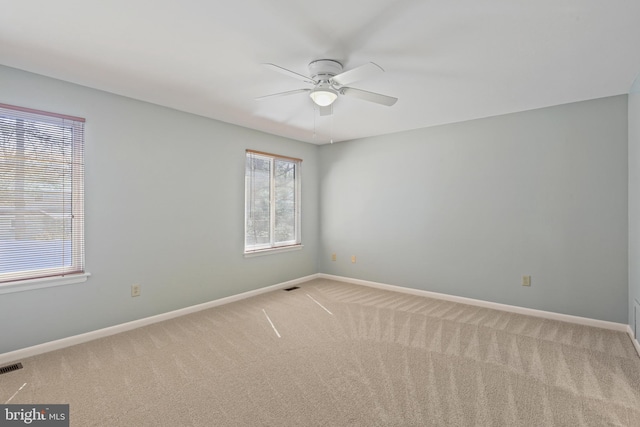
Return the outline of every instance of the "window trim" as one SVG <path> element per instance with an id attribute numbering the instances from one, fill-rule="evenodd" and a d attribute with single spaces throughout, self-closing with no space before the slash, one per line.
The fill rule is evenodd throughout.
<path id="1" fill-rule="evenodd" d="M 244 253 L 244 257 L 247 258 L 255 257 L 277 253 L 288 252 L 300 250 L 304 248 L 304 245 L 300 244 L 294 244 L 296 245 L 284 246 L 280 246 L 272 248 L 264 249 L 260 250 L 256 250 Z"/>
<path id="2" fill-rule="evenodd" d="M 5 294 L 47 288 L 67 285 L 85 282 L 92 275 L 85 271 L 84 273 L 72 274 L 61 276 L 27 279 L 16 281 L 6 282 L 0 285 L 0 295 Z"/>
<path id="3" fill-rule="evenodd" d="M 71 121 L 85 123 L 86 119 L 79 117 L 51 112 L 29 108 L 0 103 L 0 108 L 8 109 L 25 113 L 42 115 L 43 116 L 47 116 L 59 119 L 69 120 Z"/>
<path id="4" fill-rule="evenodd" d="M 243 252 L 245 257 L 257 256 L 302 249 L 301 216 L 301 196 L 302 178 L 301 180 L 302 159 L 265 152 L 256 150 L 246 149 L 244 160 L 245 191 L 244 198 L 244 215 Z M 274 241 L 275 217 L 275 204 L 270 202 L 270 242 L 266 244 L 251 246 L 251 249 L 247 249 L 246 237 L 247 233 L 247 197 L 246 176 L 247 170 L 246 165 L 248 155 L 255 155 L 270 158 L 272 166 L 270 169 L 270 194 L 275 198 L 275 167 L 273 167 L 276 160 L 282 160 L 296 162 L 295 177 L 294 181 L 295 185 L 295 240 L 285 241 L 278 244 Z"/>
<path id="5" fill-rule="evenodd" d="M 79 187 L 71 192 L 72 219 L 71 226 L 71 249 L 72 265 L 80 267 L 75 271 L 60 271 L 60 267 L 48 267 L 39 269 L 23 270 L 25 272 L 34 272 L 33 276 L 18 277 L 14 279 L 0 282 L 0 294 L 10 293 L 70 284 L 85 282 L 90 275 L 86 270 L 85 258 L 84 193 L 84 157 L 85 145 L 84 118 L 18 106 L 0 103 L 0 109 L 11 111 L 10 116 L 43 123 L 49 122 L 62 127 L 67 127 L 73 131 L 73 148 L 70 161 L 72 165 L 79 165 L 79 169 L 74 168 L 74 172 L 71 177 L 72 184 Z"/>

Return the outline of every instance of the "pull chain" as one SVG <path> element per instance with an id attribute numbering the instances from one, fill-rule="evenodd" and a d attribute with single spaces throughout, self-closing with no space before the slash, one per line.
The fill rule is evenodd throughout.
<path id="1" fill-rule="evenodd" d="M 331 118 L 330 135 L 330 143 L 333 144 L 333 132 L 334 118 L 333 109 L 333 105 L 331 105 Z"/>
<path id="2" fill-rule="evenodd" d="M 316 108 L 314 104 L 313 108 L 312 113 L 313 111 L 313 133 L 312 137 L 315 141 L 316 137 Z"/>

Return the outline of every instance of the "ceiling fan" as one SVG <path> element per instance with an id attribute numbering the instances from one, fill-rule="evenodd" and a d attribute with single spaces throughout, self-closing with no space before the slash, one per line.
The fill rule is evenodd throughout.
<path id="1" fill-rule="evenodd" d="M 387 106 L 393 106 L 398 99 L 393 97 L 346 86 L 352 83 L 375 75 L 384 72 L 380 66 L 371 62 L 344 72 L 342 64 L 335 60 L 323 59 L 313 61 L 308 65 L 310 77 L 295 72 L 271 63 L 263 64 L 268 68 L 302 81 L 313 86 L 312 88 L 304 88 L 258 97 L 257 101 L 275 97 L 286 96 L 301 93 L 308 93 L 312 100 L 319 108 L 321 116 L 331 115 L 333 102 L 341 95 L 353 97 Z"/>

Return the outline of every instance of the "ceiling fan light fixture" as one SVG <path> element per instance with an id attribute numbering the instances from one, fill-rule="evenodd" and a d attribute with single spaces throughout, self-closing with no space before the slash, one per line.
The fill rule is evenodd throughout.
<path id="1" fill-rule="evenodd" d="M 310 96 L 317 105 L 322 107 L 331 105 L 338 97 L 338 92 L 330 87 L 319 87 L 314 89 L 310 92 Z"/>

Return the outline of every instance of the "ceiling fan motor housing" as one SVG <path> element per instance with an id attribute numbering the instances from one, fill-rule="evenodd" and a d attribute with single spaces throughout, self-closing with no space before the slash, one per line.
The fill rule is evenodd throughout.
<path id="1" fill-rule="evenodd" d="M 257 98 L 258 99 L 265 99 L 273 97 L 303 93 L 308 93 L 315 104 L 321 107 L 328 107 L 341 95 L 352 97 L 387 106 L 396 104 L 397 98 L 348 86 L 355 82 L 383 72 L 382 67 L 372 62 L 367 63 L 347 71 L 343 71 L 343 67 L 341 63 L 335 60 L 327 59 L 314 60 L 308 65 L 310 77 L 271 63 L 264 64 L 274 70 L 314 86 L 313 89 L 297 89 Z M 331 115 L 331 109 L 320 108 L 320 115 Z"/>
<path id="2" fill-rule="evenodd" d="M 310 75 L 314 80 L 319 81 L 328 81 L 332 77 L 342 72 L 343 68 L 342 64 L 334 60 L 318 60 L 311 62 L 308 66 Z"/>

